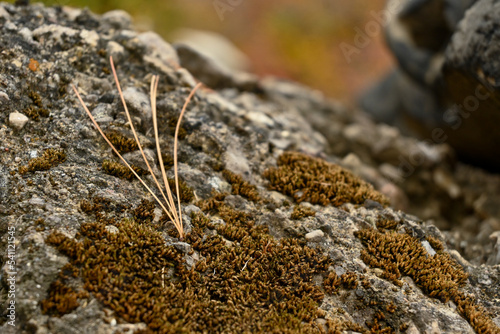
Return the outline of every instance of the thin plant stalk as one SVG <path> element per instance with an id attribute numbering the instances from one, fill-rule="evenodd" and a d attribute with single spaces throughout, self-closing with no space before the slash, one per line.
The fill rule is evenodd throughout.
<path id="1" fill-rule="evenodd" d="M 123 106 L 127 117 L 128 122 L 134 136 L 134 138 L 140 150 L 142 156 L 147 166 L 147 167 L 163 197 L 168 206 L 170 211 L 173 215 L 176 223 L 178 222 L 178 216 L 176 211 L 172 205 L 173 200 L 167 200 L 163 191 L 158 181 L 155 176 L 149 163 L 141 146 L 127 106 L 119 82 L 112 57 L 110 57 L 110 62 L 114 78 L 119 94 Z M 169 190 L 168 184 L 165 184 L 168 193 L 170 193 L 170 188 Z M 154 92 L 152 90 L 149 95 L 153 96 Z M 155 138 L 158 144 L 158 139 L 156 136 Z M 154 122 L 156 121 L 154 116 L 153 117 Z M 152 110 L 153 115 L 156 113 Z"/>
<path id="2" fill-rule="evenodd" d="M 188 104 L 196 91 L 202 84 L 198 83 L 193 89 L 186 100 L 181 112 L 178 120 L 174 137 L 174 170 L 178 207 L 176 210 L 174 201 L 163 164 L 159 142 L 157 120 L 156 103 L 157 89 L 159 80 L 159 76 L 153 76 L 151 83 L 151 90 L 150 94 L 151 100 L 151 106 L 154 130 L 159 162 L 165 187 L 167 191 L 167 199 L 147 160 L 132 122 L 119 82 L 112 58 L 111 56 L 110 61 L 114 77 L 124 109 L 130 126 L 143 158 L 148 168 L 168 207 L 168 210 L 162 202 L 146 184 L 143 180 L 132 168 L 122 156 L 106 136 L 88 109 L 75 86 L 72 87 L 80 103 L 93 123 L 107 143 L 129 169 L 139 180 L 161 206 L 163 210 L 171 220 L 179 233 L 181 240 L 184 236 L 182 220 L 182 212 L 180 202 L 179 182 L 178 173 L 177 155 L 178 141 L 178 134 L 182 118 L 186 110 Z"/>
<path id="3" fill-rule="evenodd" d="M 182 213 L 180 201 L 180 195 L 178 177 L 178 157 L 177 153 L 178 149 L 178 135 L 182 118 L 187 108 L 187 105 L 194 95 L 197 89 L 201 87 L 202 83 L 200 82 L 193 88 L 189 95 L 184 104 L 177 123 L 174 138 L 174 156 L 173 154 L 174 162 L 174 167 L 175 183 L 177 196 L 178 206 L 179 213 L 181 222 L 182 222 Z"/>

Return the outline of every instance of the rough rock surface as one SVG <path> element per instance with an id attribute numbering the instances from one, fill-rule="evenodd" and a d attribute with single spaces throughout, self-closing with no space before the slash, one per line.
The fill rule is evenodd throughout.
<path id="1" fill-rule="evenodd" d="M 405 133 L 428 139 L 437 144 L 445 142 L 453 148 L 461 160 L 498 173 L 500 169 L 500 157 L 496 153 L 500 144 L 500 137 L 497 125 L 500 121 L 499 104 L 500 91 L 499 34 L 497 27 L 500 14 L 500 2 L 493 0 L 417 0 L 403 1 L 388 1 L 385 12 L 389 17 L 385 29 L 388 45 L 398 62 L 398 67 L 372 88 L 368 90 L 360 100 L 360 105 L 379 121 L 396 126 Z"/>
<path id="2" fill-rule="evenodd" d="M 463 151 L 466 156 L 471 157 L 479 155 L 488 156 L 491 150 L 498 150 L 500 143 L 500 134 L 496 125 L 500 122 L 500 33 L 498 26 L 498 19 L 500 15 L 500 1 L 490 0 L 477 1 L 474 6 L 472 6 L 458 26 L 446 49 L 444 67 L 443 72 L 452 100 L 460 108 L 455 108 L 452 113 L 448 115 L 452 129 L 449 133 L 450 144 Z M 492 161 L 496 166 L 500 166 L 500 158 L 497 153 L 487 160 Z M 468 140 L 463 140 L 464 136 Z"/>
<path id="3" fill-rule="evenodd" d="M 194 81 L 193 75 L 178 65 L 184 60 L 168 43 L 134 31 L 127 13 L 113 12 L 99 17 L 85 10 L 34 5 L 24 8 L 2 3 L 0 7 L 0 146 L 1 313 L 1 333 L 145 333 L 149 331 L 270 332 L 268 325 L 279 332 L 368 332 L 447 333 L 500 332 L 500 236 L 492 232 L 499 229 L 500 178 L 453 161 L 453 152 L 445 145 L 435 146 L 402 136 L 392 127 L 377 125 L 359 111 L 348 110 L 299 85 L 270 78 L 234 87 L 209 87 L 197 92 L 183 121 L 179 151 L 179 173 L 185 185 L 182 197 L 187 236 L 183 243 L 163 220 L 140 182 L 110 175 L 103 161 L 116 159 L 79 106 L 70 86 L 75 84 L 103 129 L 112 130 L 123 150 L 135 165 L 137 153 L 110 72 L 108 57 L 112 53 L 142 143 L 156 166 L 148 92 L 151 74 L 159 74 L 158 113 L 160 140 L 170 178 L 173 173 L 169 159 L 173 144 L 173 127 Z M 324 184 L 320 169 L 331 166 L 311 156 L 338 163 L 371 183 L 391 200 L 393 207 L 384 207 L 380 195 L 349 172 L 336 167 L 338 182 Z M 286 165 L 285 151 L 299 151 L 301 177 L 286 175 L 290 183 L 281 186 L 277 163 Z M 347 195 L 340 206 L 318 204 L 334 192 Z M 9 116 L 19 111 L 30 119 L 21 129 L 9 123 Z M 307 185 L 317 193 L 305 198 L 300 183 L 310 177 L 321 179 Z M 15 301 L 15 320 L 8 319 L 10 302 Z M 353 191 L 344 185 L 351 184 L 375 196 Z M 291 197 L 270 188 L 292 190 Z M 170 309 L 158 300 L 178 302 Z M 228 73 L 212 73 L 215 82 Z M 441 233 L 431 220 L 451 232 Z M 292 257 L 286 264 L 279 263 L 281 256 Z M 363 204 L 343 203 L 351 197 Z M 311 171 L 311 164 L 320 165 L 319 172 Z M 255 274 L 267 280 L 251 281 Z M 419 218 L 396 209 L 419 214 Z M 138 292 L 134 295 L 119 294 L 126 291 Z"/>

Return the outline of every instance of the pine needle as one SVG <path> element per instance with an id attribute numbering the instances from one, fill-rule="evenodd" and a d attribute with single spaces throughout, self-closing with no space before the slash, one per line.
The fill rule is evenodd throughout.
<path id="1" fill-rule="evenodd" d="M 166 197 L 161 186 L 154 174 L 140 143 L 124 98 L 115 68 L 112 57 L 110 57 L 110 61 L 114 77 L 121 100 L 130 126 L 143 158 L 153 179 L 161 194 L 168 208 L 168 210 L 162 202 L 147 185 L 142 178 L 138 175 L 121 155 L 106 136 L 88 109 L 74 85 L 72 87 L 81 105 L 93 123 L 107 143 L 118 156 L 129 170 L 134 174 L 155 199 L 173 223 L 179 234 L 180 239 L 184 239 L 184 233 L 182 221 L 182 211 L 180 201 L 177 152 L 178 146 L 178 135 L 182 118 L 186 110 L 189 103 L 197 90 L 202 84 L 198 83 L 192 90 L 185 102 L 178 120 L 174 137 L 174 150 L 173 154 L 174 160 L 174 170 L 177 199 L 177 210 L 176 208 L 163 163 L 159 141 L 157 119 L 156 100 L 159 77 L 155 75 L 152 78 L 150 95 L 152 116 L 157 150 L 159 162 L 163 180 L 167 195 Z"/>

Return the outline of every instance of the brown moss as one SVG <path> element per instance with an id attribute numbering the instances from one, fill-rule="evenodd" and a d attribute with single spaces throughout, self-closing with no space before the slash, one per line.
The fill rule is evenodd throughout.
<path id="1" fill-rule="evenodd" d="M 434 250 L 438 251 L 442 251 L 444 250 L 444 246 L 442 242 L 438 239 L 434 237 L 430 236 L 427 236 L 426 239 L 432 247 Z"/>
<path id="2" fill-rule="evenodd" d="M 84 212 L 88 214 L 93 214 L 98 222 L 110 224 L 114 224 L 114 217 L 122 214 L 125 210 L 129 209 L 129 206 L 116 204 L 110 200 L 103 197 L 95 196 L 88 200 L 82 200 L 80 203 L 80 209 Z"/>
<path id="3" fill-rule="evenodd" d="M 232 185 L 232 194 L 236 195 L 240 195 L 250 200 L 250 201 L 257 202 L 261 201 L 261 198 L 257 190 L 257 187 L 244 180 L 242 176 L 234 173 L 228 170 L 223 170 L 222 174 L 227 181 Z"/>
<path id="4" fill-rule="evenodd" d="M 223 205 L 224 199 L 229 195 L 226 193 L 217 193 L 213 195 L 213 196 L 206 200 L 201 201 L 198 204 L 202 211 L 206 212 L 210 212 L 216 210 L 222 205 Z"/>
<path id="5" fill-rule="evenodd" d="M 88 293 L 84 292 L 75 292 L 72 288 L 67 286 L 59 280 L 57 280 L 50 284 L 48 297 L 41 301 L 41 309 L 43 314 L 48 314 L 54 316 L 61 316 L 70 313 L 74 310 L 79 306 L 78 299 L 84 298 L 88 298 Z"/>
<path id="6" fill-rule="evenodd" d="M 153 220 L 155 216 L 154 214 L 155 204 L 154 202 L 145 200 L 142 200 L 140 205 L 136 207 L 133 212 L 133 216 L 136 221 L 140 221 L 144 223 L 151 223 Z"/>
<path id="7" fill-rule="evenodd" d="M 381 230 L 385 229 L 390 230 L 394 230 L 397 228 L 398 224 L 399 223 L 392 219 L 378 219 L 376 223 L 377 228 Z"/>
<path id="8" fill-rule="evenodd" d="M 194 193 L 191 187 L 188 186 L 186 182 L 181 179 L 179 179 L 179 186 L 180 198 L 181 202 L 186 203 L 187 203 L 191 202 L 194 198 Z M 177 197 L 177 193 L 175 184 L 175 180 L 169 178 L 168 180 L 169 186 L 172 192 Z"/>
<path id="9" fill-rule="evenodd" d="M 46 226 L 45 224 L 46 224 L 45 220 L 42 218 L 38 218 L 35 222 L 35 227 L 36 231 L 41 232 L 39 231 L 44 231 Z"/>
<path id="10" fill-rule="evenodd" d="M 374 316 L 373 322 L 368 322 L 366 323 L 369 328 L 370 332 L 370 333 L 385 334 L 395 334 L 396 332 L 393 328 L 389 326 L 385 326 L 379 322 L 383 322 L 385 320 L 385 316 L 381 311 L 377 311 Z"/>
<path id="11" fill-rule="evenodd" d="M 106 131 L 105 130 L 105 134 L 108 139 L 120 153 L 121 154 L 123 154 L 137 150 L 138 150 L 138 146 L 135 140 L 131 138 L 128 138 L 116 131 L 110 130 Z"/>
<path id="12" fill-rule="evenodd" d="M 33 101 L 33 104 L 40 108 L 43 106 L 42 100 L 40 95 L 37 92 L 30 90 L 28 93 L 29 98 Z"/>
<path id="13" fill-rule="evenodd" d="M 34 158 L 30 160 L 27 166 L 23 166 L 19 167 L 19 173 L 23 175 L 29 172 L 49 170 L 50 168 L 58 165 L 66 160 L 66 155 L 63 150 L 59 150 L 50 148 L 44 151 L 43 155 L 40 157 Z"/>
<path id="14" fill-rule="evenodd" d="M 270 188 L 292 197 L 299 203 L 305 201 L 315 204 L 320 204 L 325 205 L 332 204 L 338 206 L 347 203 L 362 204 L 367 198 L 385 204 L 389 203 L 386 197 L 373 189 L 373 186 L 357 177 L 349 171 L 337 165 L 296 152 L 285 152 L 277 160 L 278 167 L 269 169 L 264 172 L 264 177 L 270 180 Z"/>
<path id="15" fill-rule="evenodd" d="M 451 300 L 457 305 L 457 310 L 470 324 L 478 333 L 499 333 L 500 329 L 495 325 L 485 310 L 459 289 L 466 283 L 467 275 L 456 261 L 451 258 L 449 254 L 436 247 L 437 254 L 430 256 L 417 238 L 405 233 L 403 234 L 392 231 L 381 232 L 371 229 L 363 229 L 354 234 L 368 247 L 362 251 L 361 256 L 364 262 L 371 266 L 383 269 L 385 278 L 399 283 L 398 279 L 402 276 L 408 276 L 428 295 L 444 302 Z"/>
<path id="16" fill-rule="evenodd" d="M 342 284 L 345 288 L 350 290 L 355 289 L 357 288 L 358 284 L 358 277 L 356 273 L 352 272 L 349 272 L 342 274 L 340 278 Z"/>
<path id="17" fill-rule="evenodd" d="M 135 178 L 134 174 L 131 172 L 129 168 L 122 164 L 111 160 L 103 160 L 102 167 L 105 173 L 122 179 L 131 180 Z M 136 166 L 132 165 L 132 169 L 140 176 L 148 174 L 148 172 L 141 168 Z"/>
<path id="18" fill-rule="evenodd" d="M 176 116 L 168 119 L 167 123 L 170 131 L 173 135 L 175 132 L 178 121 L 178 116 Z M 182 123 L 179 129 L 178 138 L 179 140 L 185 139 L 188 133 L 186 129 L 184 127 Z"/>
<path id="19" fill-rule="evenodd" d="M 25 114 L 32 119 L 36 121 L 39 121 L 40 116 L 44 117 L 48 117 L 50 113 L 47 109 L 43 107 L 43 103 L 41 98 L 40 96 L 37 92 L 30 90 L 28 93 L 28 97 L 32 100 L 33 104 L 24 109 L 23 112 Z"/>
<path id="20" fill-rule="evenodd" d="M 169 154 L 166 154 L 162 152 L 161 154 L 164 167 L 167 169 L 169 169 L 173 167 L 174 165 L 174 161 L 173 157 Z"/>
<path id="21" fill-rule="evenodd" d="M 24 108 L 23 113 L 30 118 L 35 121 L 39 121 L 40 120 L 40 116 L 44 117 L 48 117 L 51 113 L 45 108 L 40 108 L 33 105 L 29 105 L 25 110 Z"/>
<path id="22" fill-rule="evenodd" d="M 330 272 L 326 278 L 324 279 L 323 283 L 325 290 L 328 294 L 334 294 L 338 289 L 341 285 L 341 280 L 339 276 L 334 272 Z"/>
<path id="23" fill-rule="evenodd" d="M 296 220 L 306 217 L 313 216 L 317 213 L 313 210 L 313 209 L 302 206 L 296 205 L 293 210 L 293 211 L 291 215 L 291 219 Z"/>
<path id="24" fill-rule="evenodd" d="M 119 233 L 112 233 L 105 227 L 109 222 L 98 222 L 82 225 L 80 233 L 81 240 L 72 240 L 57 232 L 51 234 L 47 241 L 69 256 L 73 265 L 79 268 L 86 289 L 127 322 L 145 322 L 151 331 L 159 333 L 183 332 L 188 333 L 316 333 L 321 331 L 314 319 L 325 315 L 317 310 L 323 298 L 322 289 L 312 283 L 313 276 L 323 274 L 331 264 L 331 260 L 323 256 L 316 250 L 307 247 L 303 241 L 292 239 L 276 240 L 269 235 L 265 226 L 256 224 L 251 215 L 234 209 L 224 204 L 220 196 L 205 207 L 224 220 L 223 224 L 212 224 L 208 216 L 198 214 L 191 217 L 191 232 L 186 235 L 186 241 L 201 258 L 191 269 L 186 268 L 184 260 L 185 255 L 165 243 L 163 236 L 146 224 L 125 220 L 113 224 L 118 228 Z M 326 326 L 327 331 L 334 332 L 333 323 L 337 329 L 348 330 L 355 326 L 331 321 Z M 94 214 L 96 205 L 89 202 L 83 206 Z M 142 222 L 145 217 L 136 217 Z"/>

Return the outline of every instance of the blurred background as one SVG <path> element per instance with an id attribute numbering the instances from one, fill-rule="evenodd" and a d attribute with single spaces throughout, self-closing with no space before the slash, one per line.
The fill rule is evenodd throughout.
<path id="1" fill-rule="evenodd" d="M 321 90 L 328 96 L 349 104 L 353 102 L 356 96 L 387 71 L 393 61 L 385 47 L 382 30 L 373 36 L 358 53 L 353 53 L 349 63 L 340 48 L 343 42 L 354 47 L 357 31 L 364 31 L 367 23 L 374 20 L 371 12 L 383 10 L 385 0 L 314 0 L 310 1 L 296 0 L 151 0 L 43 0 L 44 5 L 63 5 L 88 8 L 97 13 L 102 13 L 114 9 L 122 9 L 130 13 L 134 18 L 134 25 L 141 31 L 154 30 L 171 43 L 181 28 L 191 28 L 212 31 L 225 36 L 237 46 L 249 59 L 249 70 L 259 75 L 274 75 L 291 79 Z"/>

